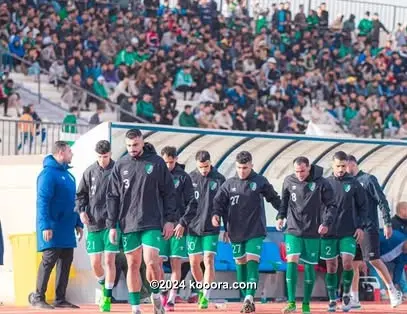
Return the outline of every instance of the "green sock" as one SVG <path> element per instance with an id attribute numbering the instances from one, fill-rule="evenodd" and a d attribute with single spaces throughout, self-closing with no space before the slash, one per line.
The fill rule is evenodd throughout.
<path id="1" fill-rule="evenodd" d="M 336 273 L 326 273 L 325 277 L 325 281 L 329 299 L 331 301 L 336 301 L 336 293 L 338 282 L 338 277 Z"/>
<path id="2" fill-rule="evenodd" d="M 298 267 L 297 263 L 289 262 L 287 264 L 286 280 L 287 286 L 288 302 L 295 302 L 296 300 L 296 292 L 297 276 L 298 272 L 297 267 Z"/>
<path id="3" fill-rule="evenodd" d="M 98 280 L 98 283 L 103 286 L 105 285 L 105 279 L 100 279 L 102 280 Z"/>
<path id="4" fill-rule="evenodd" d="M 153 289 L 152 287 L 151 291 L 153 294 L 157 294 L 160 293 L 160 289 L 159 288 L 155 288 Z"/>
<path id="5" fill-rule="evenodd" d="M 244 284 L 247 280 L 247 265 L 246 263 L 244 264 L 236 264 L 236 272 L 237 282 L 239 283 L 244 282 Z M 243 297 L 245 297 L 245 293 L 246 293 L 245 289 L 242 289 L 240 290 Z"/>
<path id="6" fill-rule="evenodd" d="M 112 295 L 112 289 L 105 289 L 104 292 L 104 296 L 106 297 L 110 297 L 111 299 Z"/>
<path id="7" fill-rule="evenodd" d="M 246 295 L 249 295 L 254 297 L 255 293 L 256 293 L 259 276 L 259 270 L 258 272 L 259 264 L 257 261 L 252 260 L 247 262 L 247 283 L 253 283 L 249 286 L 248 284 L 248 289 L 246 289 Z"/>
<path id="8" fill-rule="evenodd" d="M 140 305 L 140 292 L 129 292 L 129 301 L 130 305 Z"/>
<path id="9" fill-rule="evenodd" d="M 349 294 L 352 282 L 353 276 L 353 271 L 352 269 L 350 270 L 343 270 L 342 274 L 343 292 L 345 294 Z"/>
<path id="10" fill-rule="evenodd" d="M 304 294 L 303 303 L 308 304 L 309 304 L 312 296 L 312 293 L 315 281 L 316 274 L 315 270 L 314 265 L 309 264 L 305 264 L 304 281 Z"/>

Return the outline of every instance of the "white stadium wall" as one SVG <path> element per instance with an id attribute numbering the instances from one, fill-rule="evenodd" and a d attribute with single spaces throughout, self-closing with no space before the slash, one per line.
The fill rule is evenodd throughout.
<path id="1" fill-rule="evenodd" d="M 398 201 L 407 199 L 407 143 L 400 141 L 383 141 L 296 136 L 255 132 L 235 132 L 169 127 L 153 125 L 144 125 L 112 123 L 104 123 L 91 130 L 77 141 L 73 147 L 74 156 L 71 170 L 78 183 L 84 170 L 95 161 L 94 149 L 96 142 L 102 139 L 111 140 L 114 160 L 120 158 L 126 151 L 124 143 L 124 134 L 129 128 L 137 127 L 141 129 L 147 141 L 153 144 L 158 152 L 166 145 L 176 146 L 179 150 L 179 162 L 186 164 L 186 170 L 191 171 L 194 167 L 194 156 L 197 150 L 205 149 L 211 153 L 213 164 L 227 177 L 235 175 L 234 160 L 237 153 L 242 150 L 247 150 L 253 153 L 255 171 L 266 176 L 280 194 L 283 178 L 292 172 L 292 160 L 299 155 L 307 156 L 311 161 L 325 168 L 325 175 L 330 175 L 330 164 L 333 153 L 339 150 L 354 154 L 361 162 L 361 168 L 376 175 L 386 194 L 393 212 Z M 42 167 L 43 156 L 13 156 L 11 157 L 0 157 L 0 197 L 2 204 L 0 211 L 5 247 L 5 265 L 0 268 L 0 301 L 13 303 L 14 297 L 12 250 L 9 239 L 9 235 L 35 232 L 35 224 L 36 178 Z M 74 265 L 76 276 L 70 281 L 68 296 L 74 303 L 93 302 L 97 293 L 95 281 L 90 270 L 90 264 L 82 241 L 75 252 Z M 266 205 L 268 229 L 273 230 L 276 212 L 270 204 Z M 281 289 L 277 292 L 276 287 L 283 287 L 283 282 L 276 282 L 283 279 L 280 275 L 272 286 L 273 291 L 267 293 L 275 295 L 281 293 Z M 220 273 L 218 280 L 235 280 L 235 274 Z M 124 283 L 118 293 L 126 298 Z M 324 295 L 324 289 L 316 289 L 314 295 Z"/>

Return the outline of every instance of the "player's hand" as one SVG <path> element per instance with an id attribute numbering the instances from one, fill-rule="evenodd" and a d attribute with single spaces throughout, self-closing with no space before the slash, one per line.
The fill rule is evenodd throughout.
<path id="1" fill-rule="evenodd" d="M 384 226 L 384 235 L 387 240 L 391 238 L 393 232 L 392 227 L 393 226 Z"/>
<path id="2" fill-rule="evenodd" d="M 170 222 L 168 222 L 164 224 L 163 230 L 162 234 L 165 240 L 168 240 L 173 235 L 174 231 L 174 224 Z"/>
<path id="3" fill-rule="evenodd" d="M 115 229 L 110 229 L 109 234 L 109 240 L 113 245 L 117 245 L 118 243 L 117 234 L 117 230 Z"/>
<path id="4" fill-rule="evenodd" d="M 328 227 L 321 224 L 319 227 L 318 232 L 320 235 L 324 235 L 328 233 Z"/>
<path id="5" fill-rule="evenodd" d="M 78 240 L 78 242 L 81 241 L 81 240 L 83 236 L 83 229 L 80 227 L 76 227 L 75 230 L 76 228 L 76 233 Z"/>
<path id="6" fill-rule="evenodd" d="M 359 245 L 360 245 L 363 240 L 364 234 L 363 230 L 359 228 L 355 231 L 354 237 Z"/>
<path id="7" fill-rule="evenodd" d="M 284 220 L 285 219 L 281 219 L 281 218 L 277 220 L 277 222 L 276 229 L 280 231 L 282 231 L 285 225 Z"/>
<path id="8" fill-rule="evenodd" d="M 212 218 L 212 225 L 215 227 L 219 227 L 220 225 L 220 217 L 218 215 L 214 215 Z"/>
<path id="9" fill-rule="evenodd" d="M 224 232 L 223 235 L 223 242 L 228 243 L 230 243 L 230 239 L 228 235 L 228 232 Z"/>
<path id="10" fill-rule="evenodd" d="M 81 212 L 80 214 L 80 218 L 81 222 L 85 225 L 89 225 L 89 218 L 86 212 Z"/>
<path id="11" fill-rule="evenodd" d="M 53 237 L 53 231 L 50 229 L 46 229 L 48 230 L 43 230 L 42 234 L 43 236 L 44 241 L 47 242 L 51 241 L 51 240 Z"/>
<path id="12" fill-rule="evenodd" d="M 185 229 L 181 224 L 179 224 L 175 227 L 174 232 L 174 236 L 178 239 L 179 239 L 183 236 Z"/>

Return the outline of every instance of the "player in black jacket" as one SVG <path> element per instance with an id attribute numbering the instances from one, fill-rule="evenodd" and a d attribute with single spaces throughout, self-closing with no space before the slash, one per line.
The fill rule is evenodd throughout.
<path id="1" fill-rule="evenodd" d="M 367 207 L 365 192 L 359 182 L 352 176 L 346 173 L 347 161 L 347 155 L 342 151 L 334 153 L 332 166 L 333 170 L 333 174 L 327 178 L 333 189 L 338 210 L 335 224 L 336 228 L 332 228 L 321 240 L 321 259 L 326 260 L 327 270 L 326 279 L 326 283 L 328 294 L 330 300 L 328 308 L 329 312 L 336 312 L 336 299 L 338 259 L 339 254 L 341 255 L 343 267 L 342 278 L 343 290 L 342 305 L 342 309 L 345 313 L 351 309 L 350 296 L 350 291 L 353 275 L 353 267 L 352 263 L 356 252 L 356 244 L 362 242 L 364 233 L 363 229 L 366 219 Z"/>
<path id="2" fill-rule="evenodd" d="M 161 150 L 161 155 L 172 175 L 176 192 L 177 224 L 174 230 L 174 235 L 168 240 L 164 240 L 160 252 L 160 256 L 163 262 L 169 258 L 172 272 L 171 277 L 172 281 L 180 282 L 181 276 L 181 266 L 183 262 L 187 262 L 188 258 L 185 231 L 192 219 L 195 217 L 197 209 L 197 202 L 194 195 L 194 190 L 190 176 L 185 171 L 183 165 L 177 163 L 177 152 L 175 147 L 167 146 Z M 163 303 L 166 311 L 173 311 L 177 292 L 177 286 L 170 290 L 169 295 L 163 293 Z"/>
<path id="3" fill-rule="evenodd" d="M 161 265 L 159 255 L 163 235 L 166 240 L 172 236 L 176 219 L 176 202 L 174 185 L 172 177 L 163 159 L 157 155 L 153 145 L 144 142 L 141 131 L 137 129 L 131 129 L 126 134 L 125 138 L 128 154 L 117 161 L 112 171 L 109 184 L 107 200 L 108 212 L 107 226 L 110 230 L 109 238 L 112 243 L 117 243 L 118 239 L 116 227 L 118 223 L 122 233 L 121 239 L 128 266 L 127 284 L 129 291 L 129 300 L 132 307 L 132 313 L 140 314 L 140 294 L 141 284 L 139 275 L 142 256 L 147 267 L 146 274 L 148 282 L 161 279 Z M 152 288 L 152 302 L 155 314 L 161 314 L 166 313 L 161 301 L 160 288 Z"/>
<path id="4" fill-rule="evenodd" d="M 86 226 L 88 231 L 86 243 L 87 243 L 87 251 L 90 256 L 91 264 L 94 273 L 98 281 L 103 287 L 104 296 L 101 300 L 100 307 L 101 311 L 106 312 L 110 312 L 112 292 L 115 280 L 115 260 L 116 254 L 120 252 L 118 245 L 110 243 L 109 238 L 109 231 L 106 227 L 107 210 L 106 205 L 106 196 L 110 173 L 115 163 L 111 158 L 111 146 L 109 142 L 105 140 L 101 140 L 96 145 L 97 161 L 87 168 L 84 172 L 77 191 L 76 198 L 76 206 L 75 210 L 79 213 L 82 223 Z M 103 253 L 105 261 L 105 271 L 102 263 L 102 257 Z"/>
<path id="5" fill-rule="evenodd" d="M 295 173 L 286 177 L 283 184 L 282 200 L 278 215 L 277 229 L 282 230 L 286 220 L 287 228 L 285 237 L 287 256 L 287 269 L 286 276 L 288 296 L 288 303 L 287 307 L 283 309 L 283 313 L 291 313 L 296 311 L 296 302 L 297 269 L 300 258 L 305 265 L 304 280 L 304 297 L 302 307 L 302 313 L 310 313 L 310 302 L 316 274 L 315 273 L 314 265 L 318 263 L 319 259 L 320 241 L 320 236 L 327 233 L 333 226 L 337 209 L 332 189 L 329 183 L 323 176 L 323 169 L 315 165 L 310 165 L 309 161 L 306 157 L 300 156 L 294 160 L 294 169 Z"/>
<path id="6" fill-rule="evenodd" d="M 392 236 L 392 228 L 390 212 L 390 208 L 386 198 L 375 176 L 364 172 L 359 169 L 355 156 L 349 155 L 348 158 L 347 171 L 357 179 L 362 186 L 366 193 L 367 205 L 367 211 L 366 220 L 364 224 L 365 230 L 365 235 L 361 244 L 357 246 L 357 252 L 353 263 L 354 275 L 352 283 L 352 289 L 351 294 L 352 298 L 351 303 L 352 308 L 361 308 L 358 295 L 359 287 L 359 270 L 364 262 L 362 261 L 368 261 L 375 269 L 388 288 L 391 307 L 398 307 L 402 302 L 402 295 L 395 287 L 389 271 L 380 257 L 380 245 L 378 213 L 378 206 L 381 211 L 384 224 L 384 235 L 387 240 Z"/>
<path id="7" fill-rule="evenodd" d="M 198 203 L 197 213 L 190 223 L 188 227 L 187 243 L 192 275 L 198 284 L 203 282 L 206 284 L 213 282 L 215 278 L 214 256 L 217 252 L 217 247 L 220 231 L 220 227 L 215 227 L 212 225 L 213 205 L 213 200 L 220 186 L 225 182 L 225 178 L 211 165 L 210 154 L 206 151 L 198 151 L 195 156 L 197 169 L 190 173 L 194 189 L 195 197 Z M 210 293 L 210 289 L 204 289 L 199 292 L 198 303 L 199 308 L 204 309 L 208 308 Z M 202 255 L 204 255 L 203 262 L 204 260 L 205 270 L 204 275 L 201 268 Z"/>
<path id="8" fill-rule="evenodd" d="M 265 177 L 258 174 L 253 170 L 252 155 L 246 151 L 242 151 L 236 155 L 236 167 L 237 173 L 235 177 L 229 179 L 220 187 L 214 200 L 214 208 L 212 222 L 215 227 L 219 227 L 220 223 L 220 218 L 223 217 L 223 221 L 232 245 L 234 258 L 236 263 L 237 273 L 237 281 L 243 283 L 248 283 L 249 287 L 242 292 L 245 298 L 241 313 L 255 313 L 254 297 L 257 287 L 259 275 L 258 267 L 263 241 L 267 235 L 266 222 L 266 215 L 264 205 L 264 198 L 274 206 L 274 208 L 279 209 L 281 201 L 277 193 Z"/>

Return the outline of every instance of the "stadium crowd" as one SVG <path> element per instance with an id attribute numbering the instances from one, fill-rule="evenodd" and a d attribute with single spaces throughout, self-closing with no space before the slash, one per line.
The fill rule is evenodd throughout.
<path id="1" fill-rule="evenodd" d="M 407 137 L 407 84 L 406 75 L 407 57 L 406 28 L 400 24 L 394 35 L 379 46 L 381 29 L 388 33 L 377 14 L 368 12 L 357 24 L 355 16 L 345 17 L 340 14 L 329 24 L 329 14 L 324 3 L 307 13 L 301 5 L 297 14 L 292 14 L 289 2 L 272 5 L 270 9 L 263 10 L 257 2 L 253 9 L 253 17 L 249 17 L 245 1 L 228 1 L 225 15 L 219 14 L 216 1 L 210 0 L 193 1 L 181 0 L 171 9 L 167 0 L 162 3 L 152 0 L 144 1 L 144 9 L 136 1 L 131 7 L 124 1 L 121 6 L 112 6 L 104 2 L 72 2 L 19 0 L 11 3 L 3 2 L 0 6 L 0 48 L 30 61 L 33 65 L 28 67 L 4 53 L 2 59 L 4 68 L 18 68 L 30 75 L 35 75 L 41 67 L 50 71 L 49 81 L 57 85 L 63 85 L 62 78 L 104 99 L 108 99 L 149 122 L 171 125 L 176 121 L 182 126 L 225 129 L 274 131 L 288 133 L 304 133 L 309 121 L 337 125 L 358 137 Z M 102 101 L 67 85 L 63 90 L 62 101 L 70 106 L 89 111 L 91 103 L 96 103 L 101 111 L 105 105 Z M 0 96 L 4 104 L 12 92 L 6 83 Z M 192 104 L 187 104 L 181 113 L 176 104 L 180 97 Z M 121 121 L 131 122 L 134 118 L 122 113 Z"/>

